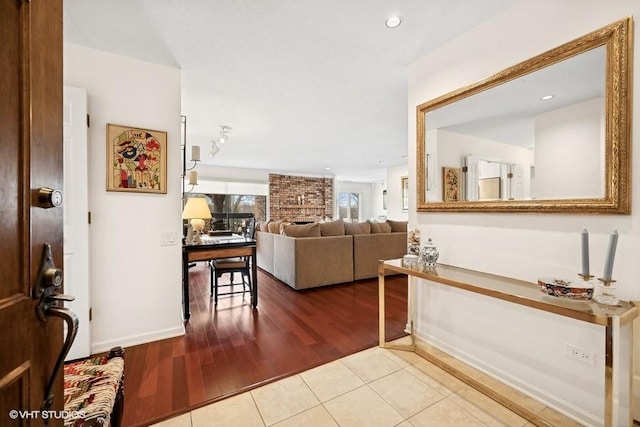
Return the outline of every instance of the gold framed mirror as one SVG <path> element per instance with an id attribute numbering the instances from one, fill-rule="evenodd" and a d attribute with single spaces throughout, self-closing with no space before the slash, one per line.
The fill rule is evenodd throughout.
<path id="1" fill-rule="evenodd" d="M 632 17 L 621 20 L 511 67 L 485 79 L 417 106 L 417 212 L 523 212 L 589 214 L 631 214 L 631 119 Z M 458 180 L 445 180 L 442 172 L 459 168 L 461 173 Z M 455 200 L 450 194 L 460 194 Z"/>

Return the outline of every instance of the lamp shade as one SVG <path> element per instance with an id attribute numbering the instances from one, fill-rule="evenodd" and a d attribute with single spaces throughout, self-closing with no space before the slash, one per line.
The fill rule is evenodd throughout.
<path id="1" fill-rule="evenodd" d="M 182 213 L 182 219 L 198 219 L 211 218 L 212 216 L 206 200 L 205 198 L 198 197 L 188 198 Z"/>

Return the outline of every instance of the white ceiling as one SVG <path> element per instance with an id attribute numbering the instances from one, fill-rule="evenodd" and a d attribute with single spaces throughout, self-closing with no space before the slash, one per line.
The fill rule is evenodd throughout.
<path id="1" fill-rule="evenodd" d="M 385 180 L 387 167 L 406 163 L 407 147 L 407 66 L 443 43 L 506 8 L 517 0 L 64 0 L 64 38 L 67 42 L 180 68 L 182 72 L 182 113 L 187 116 L 187 144 L 202 146 L 203 159 L 207 164 L 272 170 L 284 173 L 335 175 L 342 180 L 369 182 Z M 218 137 L 221 124 L 232 127 L 231 138 L 211 160 L 207 154 L 211 140 Z M 394 13 L 403 17 L 403 24 L 395 29 L 386 29 L 385 20 Z"/>

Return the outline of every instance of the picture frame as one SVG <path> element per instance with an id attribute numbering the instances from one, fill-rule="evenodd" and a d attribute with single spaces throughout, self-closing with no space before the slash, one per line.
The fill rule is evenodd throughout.
<path id="1" fill-rule="evenodd" d="M 461 168 L 451 167 L 442 167 L 443 179 L 443 201 L 446 202 L 460 201 L 460 182 Z"/>
<path id="2" fill-rule="evenodd" d="M 401 178 L 401 184 L 402 210 L 403 212 L 407 212 L 409 208 L 409 189 L 408 176 L 404 176 L 402 177 Z"/>
<path id="3" fill-rule="evenodd" d="M 107 191 L 113 191 L 167 194 L 167 132 L 108 123 L 106 131 L 106 171 Z"/>

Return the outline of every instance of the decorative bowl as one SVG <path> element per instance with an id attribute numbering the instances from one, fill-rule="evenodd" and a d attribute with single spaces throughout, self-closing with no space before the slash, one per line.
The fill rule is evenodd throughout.
<path id="1" fill-rule="evenodd" d="M 593 283 L 585 282 L 574 282 L 567 280 L 555 278 L 539 278 L 537 283 L 540 291 L 545 294 L 552 296 L 557 297 L 575 300 L 587 300 L 593 298 L 594 288 Z"/>

